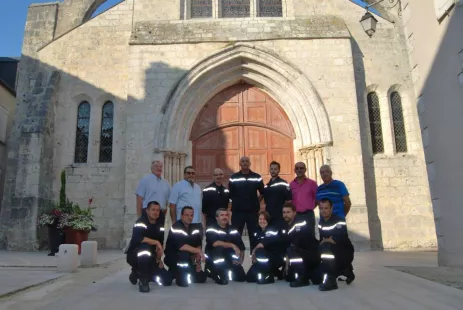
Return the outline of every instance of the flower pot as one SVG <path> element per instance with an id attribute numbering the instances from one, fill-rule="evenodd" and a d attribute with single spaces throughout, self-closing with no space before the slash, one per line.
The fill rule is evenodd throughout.
<path id="1" fill-rule="evenodd" d="M 76 230 L 71 228 L 67 228 L 65 232 L 66 240 L 66 244 L 74 244 L 78 245 L 78 254 L 81 254 L 81 243 L 88 240 L 88 237 L 89 231 Z"/>
<path id="2" fill-rule="evenodd" d="M 63 236 L 64 238 L 63 232 L 62 230 L 57 228 L 57 225 L 49 225 L 47 226 L 48 230 L 48 244 L 50 252 L 50 255 L 53 254 L 57 253 L 59 251 L 59 247 L 63 242 L 64 244 Z"/>

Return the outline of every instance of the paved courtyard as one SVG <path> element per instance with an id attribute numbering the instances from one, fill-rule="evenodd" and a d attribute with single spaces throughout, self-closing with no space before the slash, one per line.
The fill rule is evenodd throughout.
<path id="1" fill-rule="evenodd" d="M 181 288 L 174 285 L 170 287 L 159 287 L 152 284 L 150 294 L 139 294 L 137 286 L 132 286 L 127 278 L 130 271 L 123 258 L 101 267 L 80 269 L 75 274 L 63 275 L 53 282 L 34 288 L 0 300 L 0 310 L 27 309 L 45 309 L 49 310 L 66 309 L 72 310 L 89 309 L 147 309 L 164 310 L 189 309 L 193 310 L 222 309 L 256 310 L 261 309 L 269 310 L 276 309 L 324 309 L 328 310 L 369 309 L 379 310 L 404 309 L 410 310 L 417 309 L 461 310 L 463 302 L 463 291 L 389 268 L 384 266 L 427 268 L 436 267 L 436 252 L 414 252 L 410 253 L 392 252 L 362 252 L 356 254 L 355 267 L 357 278 L 351 286 L 340 283 L 340 289 L 332 292 L 319 292 L 315 286 L 292 289 L 284 282 L 261 286 L 245 283 L 232 283 L 227 286 L 217 286 L 209 278 L 206 284 L 197 284 L 187 288 Z M 7 281 L 2 274 L 2 282 Z"/>

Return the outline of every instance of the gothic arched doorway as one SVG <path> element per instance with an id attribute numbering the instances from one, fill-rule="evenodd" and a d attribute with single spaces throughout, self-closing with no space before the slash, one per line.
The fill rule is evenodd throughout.
<path id="1" fill-rule="evenodd" d="M 222 91 L 209 100 L 198 115 L 194 124 L 190 138 L 193 144 L 193 164 L 197 172 L 197 182 L 203 187 L 210 183 L 212 179 L 212 172 L 214 168 L 222 168 L 225 172 L 227 183 L 229 176 L 239 170 L 239 160 L 242 155 L 250 157 L 252 170 L 262 175 L 265 183 L 269 180 L 268 166 L 273 159 L 281 164 L 280 176 L 288 181 L 293 178 L 293 162 L 294 154 L 293 141 L 295 137 L 293 128 L 286 114 L 276 102 L 267 94 L 259 89 L 248 84 L 243 83 L 234 85 Z"/>

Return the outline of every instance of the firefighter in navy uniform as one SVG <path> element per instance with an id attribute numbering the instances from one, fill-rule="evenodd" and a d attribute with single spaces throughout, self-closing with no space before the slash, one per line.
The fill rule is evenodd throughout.
<path id="1" fill-rule="evenodd" d="M 147 207 L 141 217 L 134 224 L 132 236 L 129 246 L 126 252 L 127 256 L 127 263 L 132 266 L 132 271 L 129 277 L 130 282 L 135 286 L 139 281 L 139 288 L 140 292 L 150 292 L 149 281 L 155 281 L 158 285 L 170 286 L 172 282 L 172 278 L 167 270 L 164 268 L 162 260 L 164 236 L 164 228 L 158 220 L 161 210 L 159 203 L 154 201 L 148 203 Z"/>
<path id="2" fill-rule="evenodd" d="M 320 262 L 319 243 L 314 235 L 314 231 L 305 218 L 296 214 L 296 207 L 291 203 L 286 203 L 283 207 L 283 217 L 286 223 L 286 227 L 282 231 L 285 239 L 284 243 L 288 246 L 286 252 L 286 259 L 285 275 L 286 281 L 290 282 L 290 287 L 298 287 L 305 286 L 310 284 L 309 279 L 314 284 L 321 284 L 321 275 L 319 269 Z"/>
<path id="3" fill-rule="evenodd" d="M 181 219 L 172 225 L 166 243 L 164 263 L 168 266 L 171 274 L 176 280 L 177 286 L 186 287 L 192 283 L 205 283 L 207 279 L 205 272 L 201 268 L 201 263 L 205 261 L 205 257 L 202 251 L 202 239 L 203 233 L 201 224 L 192 224 L 194 213 L 193 207 L 186 206 L 181 209 Z"/>
<path id="4" fill-rule="evenodd" d="M 249 282 L 261 284 L 265 284 L 274 283 L 274 276 L 276 276 L 280 279 L 282 279 L 283 272 L 279 269 L 284 266 L 284 258 L 286 254 L 286 249 L 282 241 L 281 231 L 277 227 L 269 225 L 270 217 L 266 211 L 260 211 L 258 219 L 258 227 L 255 233 L 257 245 L 252 251 L 251 255 L 253 264 L 246 275 L 246 281 Z"/>
<path id="5" fill-rule="evenodd" d="M 266 207 L 265 211 L 269 213 L 271 222 L 269 224 L 273 226 L 281 226 L 284 221 L 282 215 L 282 210 L 284 203 L 292 201 L 292 196 L 289 183 L 283 179 L 279 177 L 280 168 L 280 164 L 273 160 L 270 164 L 269 171 L 272 178 L 270 180 L 265 186 L 263 192 L 263 196 L 265 201 Z"/>
<path id="6" fill-rule="evenodd" d="M 319 204 L 321 216 L 319 224 L 320 240 L 321 266 L 321 270 L 323 277 L 323 281 L 319 287 L 320 291 L 330 291 L 338 288 L 336 281 L 337 276 L 345 276 L 347 285 L 356 279 L 353 270 L 352 263 L 354 256 L 354 248 L 348 236 L 347 228 L 345 220 L 339 216 L 333 214 L 333 206 L 331 200 L 327 199 L 321 199 Z"/>
<path id="7" fill-rule="evenodd" d="M 217 222 L 206 229 L 206 271 L 211 278 L 218 284 L 225 285 L 230 281 L 244 282 L 246 278 L 242 265 L 244 258 L 245 247 L 242 238 L 237 229 L 229 225 L 229 213 L 227 209 L 218 209 L 216 213 Z"/>
<path id="8" fill-rule="evenodd" d="M 258 194 L 263 195 L 264 184 L 260 175 L 250 170 L 250 162 L 249 157 L 243 156 L 240 160 L 240 171 L 232 175 L 229 180 L 229 189 L 232 202 L 232 225 L 237 228 L 240 235 L 243 235 L 244 226 L 246 225 L 248 231 L 250 244 L 251 248 L 254 248 L 256 244 L 254 238 L 254 234 L 257 221 L 257 215 L 260 209 L 260 203 Z"/>
<path id="9" fill-rule="evenodd" d="M 230 209 L 230 197 L 229 190 L 222 185 L 224 174 L 223 170 L 219 168 L 216 168 L 213 173 L 213 183 L 209 184 L 203 191 L 202 206 L 202 211 L 204 218 L 203 222 L 208 227 L 216 222 L 215 214 L 217 210 L 221 208 Z"/>

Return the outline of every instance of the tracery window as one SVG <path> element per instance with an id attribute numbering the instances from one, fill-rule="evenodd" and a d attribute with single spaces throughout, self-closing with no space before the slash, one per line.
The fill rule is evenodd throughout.
<path id="1" fill-rule="evenodd" d="M 259 2 L 259 16 L 262 17 L 282 17 L 282 0 L 258 0 Z"/>
<path id="2" fill-rule="evenodd" d="M 373 154 L 383 153 L 384 151 L 383 135 L 382 133 L 381 116 L 379 102 L 379 98 L 375 92 L 371 92 L 367 95 L 368 113 L 369 115 L 370 131 L 372 146 L 372 150 Z"/>
<path id="3" fill-rule="evenodd" d="M 203 18 L 212 17 L 212 0 L 190 0 L 191 10 L 191 18 Z"/>
<path id="4" fill-rule="evenodd" d="M 100 145 L 99 158 L 99 162 L 106 163 L 112 162 L 113 140 L 113 134 L 114 112 L 114 106 L 112 102 L 109 101 L 104 104 L 102 111 L 102 116 L 100 138 Z"/>
<path id="5" fill-rule="evenodd" d="M 395 142 L 396 152 L 403 153 L 407 152 L 407 142 L 404 121 L 403 110 L 401 98 L 400 94 L 396 90 L 390 94 L 390 99 L 392 115 L 394 135 Z"/>
<path id="6" fill-rule="evenodd" d="M 230 18 L 249 17 L 250 15 L 250 1 L 252 0 L 221 0 L 221 7 L 222 17 L 225 18 Z"/>
<path id="7" fill-rule="evenodd" d="M 74 159 L 75 163 L 86 163 L 88 158 L 89 131 L 90 123 L 90 105 L 86 100 L 80 103 L 78 108 L 77 117 L 76 135 L 75 142 L 75 155 Z"/>

